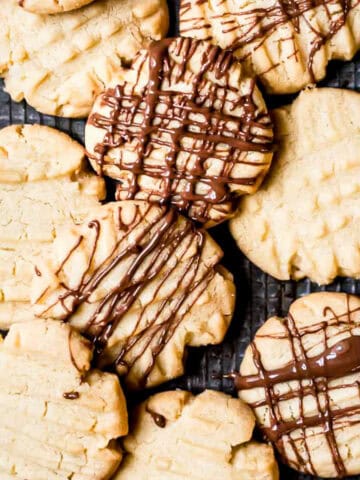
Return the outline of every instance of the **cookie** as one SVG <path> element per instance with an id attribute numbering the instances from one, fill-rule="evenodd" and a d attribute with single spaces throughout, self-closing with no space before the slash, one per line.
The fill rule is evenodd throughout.
<path id="1" fill-rule="evenodd" d="M 233 52 L 239 58 L 247 72 L 258 76 L 269 93 L 281 94 L 297 92 L 307 85 L 325 78 L 327 64 L 333 59 L 350 60 L 360 47 L 360 0 L 327 0 L 303 2 L 299 0 L 288 2 L 284 0 L 276 0 L 266 3 L 262 0 L 252 0 L 248 2 L 241 0 L 181 0 L 180 17 L 180 31 L 182 35 L 207 40 Z"/>
<path id="2" fill-rule="evenodd" d="M 111 365 L 124 377 L 129 388 L 136 389 L 152 386 L 183 374 L 184 347 L 218 343 L 222 341 L 231 319 L 234 307 L 235 288 L 230 274 L 219 265 L 223 253 L 206 232 L 196 230 L 191 222 L 180 216 L 174 210 L 140 201 L 125 201 L 107 204 L 93 211 L 82 225 L 70 228 L 55 241 L 52 255 L 38 266 L 39 275 L 35 277 L 32 297 L 36 316 L 43 318 L 53 318 L 69 322 L 94 341 L 97 351 L 97 360 L 100 367 Z"/>
<path id="3" fill-rule="evenodd" d="M 360 172 L 360 94 L 347 90 L 325 88 L 303 91 L 291 106 L 275 110 L 273 116 L 278 144 L 278 151 L 268 178 L 261 190 L 251 197 L 244 198 L 240 203 L 238 213 L 230 224 L 231 231 L 240 249 L 259 267 L 277 279 L 286 280 L 290 278 L 297 280 L 307 277 L 320 284 L 330 283 L 337 275 L 360 278 L 360 255 L 358 238 L 360 234 L 360 183 L 358 179 Z"/>
<path id="4" fill-rule="evenodd" d="M 93 167 L 97 172 L 119 180 L 117 199 L 139 199 L 171 204 L 194 220 L 210 225 L 226 219 L 234 210 L 235 196 L 256 191 L 269 168 L 272 156 L 272 131 L 270 119 L 260 92 L 253 79 L 243 74 L 241 65 L 232 55 L 206 42 L 177 38 L 153 43 L 148 49 L 140 52 L 121 82 L 107 89 L 96 101 L 86 127 L 86 145 Z"/>
<path id="5" fill-rule="evenodd" d="M 117 376 L 90 369 L 92 354 L 91 344 L 67 325 L 52 321 L 33 320 L 33 322 L 13 325 L 0 347 L 0 473 L 2 480 L 18 479 L 37 480 L 88 480 L 108 480 L 121 462 L 122 453 L 115 440 L 128 432 L 126 402 Z"/>
<path id="6" fill-rule="evenodd" d="M 359 394 L 360 364 L 360 298 L 342 293 L 322 292 L 302 297 L 291 304 L 287 318 L 272 317 L 258 331 L 252 343 L 247 349 L 236 381 L 240 398 L 252 406 L 262 431 L 275 445 L 284 461 L 297 470 L 321 477 L 341 477 L 360 473 L 360 454 L 357 444 L 360 428 L 360 398 Z"/>
<path id="7" fill-rule="evenodd" d="M 164 480 L 177 479 L 220 480 L 274 480 L 279 478 L 277 466 L 271 446 L 251 441 L 254 424 L 254 419 L 250 409 L 240 401 L 222 393 L 208 390 L 197 396 L 185 391 L 178 391 L 161 392 L 147 400 L 133 412 L 132 419 L 131 433 L 124 441 L 125 457 L 122 466 L 114 480 L 147 480 L 151 479 Z"/>
<path id="8" fill-rule="evenodd" d="M 62 226 L 81 222 L 90 210 L 99 205 L 99 201 L 105 197 L 105 189 L 103 180 L 85 170 L 83 147 L 66 135 L 52 128 L 36 125 L 14 125 L 0 130 L 0 320 L 0 329 L 7 329 L 13 322 L 22 322 L 33 319 L 30 306 L 31 283 L 36 271 L 36 257 L 46 255 L 51 244 Z"/>
<path id="9" fill-rule="evenodd" d="M 28 11 L 33 13 L 40 14 L 54 14 L 74 10 L 82 7 L 90 3 L 95 0 L 18 0 L 19 5 Z"/>
<path id="10" fill-rule="evenodd" d="M 99 0 L 75 11 L 53 15 L 38 15 L 27 12 L 18 5 L 18 0 L 2 0 L 2 27 L 0 33 L 0 73 L 5 79 L 5 88 L 15 102 L 24 99 L 41 113 L 69 117 L 84 117 L 88 115 L 96 95 L 100 93 L 113 76 L 124 65 L 132 60 L 137 51 L 153 39 L 161 39 L 166 33 L 169 24 L 166 0 Z"/>

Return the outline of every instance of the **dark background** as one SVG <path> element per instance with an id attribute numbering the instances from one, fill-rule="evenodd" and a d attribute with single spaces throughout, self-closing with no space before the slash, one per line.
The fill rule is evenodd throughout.
<path id="1" fill-rule="evenodd" d="M 225 340 L 221 345 L 189 350 L 186 365 L 186 375 L 149 392 L 179 388 L 187 389 L 196 393 L 208 388 L 220 390 L 235 395 L 232 380 L 224 379 L 222 375 L 238 369 L 244 350 L 260 325 L 269 317 L 275 315 L 285 316 L 289 306 L 294 299 L 314 291 L 341 291 L 354 294 L 360 294 L 360 280 L 353 280 L 349 278 L 340 278 L 330 285 L 322 288 L 306 279 L 299 282 L 288 281 L 284 282 L 278 281 L 262 272 L 244 257 L 238 249 L 228 230 L 227 223 L 211 230 L 212 235 L 224 250 L 223 264 L 233 273 L 237 288 L 237 303 L 233 321 Z M 3 84 L 0 79 L 0 128 L 10 124 L 27 123 L 39 123 L 57 128 L 69 134 L 83 144 L 85 121 L 64 119 L 40 114 L 23 102 L 19 103 L 12 102 L 9 97 L 3 90 Z M 351 62 L 334 62 L 330 64 L 326 79 L 319 85 L 352 89 L 360 91 L 360 54 Z M 168 0 L 171 18 L 171 26 L 170 35 L 176 35 L 178 22 L 178 0 Z M 298 474 L 293 470 L 282 467 L 281 480 L 309 480 L 315 477 Z M 269 107 L 288 104 L 295 96 L 273 97 L 264 96 Z M 360 476 L 351 478 L 360 480 Z M 138 396 L 132 400 L 140 400 Z"/>

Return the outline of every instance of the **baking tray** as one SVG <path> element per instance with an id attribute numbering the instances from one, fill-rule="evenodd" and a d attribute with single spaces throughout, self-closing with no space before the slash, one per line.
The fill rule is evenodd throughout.
<path id="1" fill-rule="evenodd" d="M 283 316 L 287 313 L 289 306 L 296 298 L 315 291 L 340 291 L 360 295 L 360 281 L 347 278 L 340 278 L 327 287 L 321 287 L 306 279 L 299 282 L 289 281 L 278 281 L 266 274 L 256 267 L 242 255 L 231 236 L 226 223 L 210 230 L 211 234 L 224 250 L 223 264 L 233 273 L 237 289 L 237 301 L 233 321 L 224 341 L 221 345 L 193 349 L 189 350 L 186 363 L 186 375 L 147 392 L 146 395 L 159 391 L 177 388 L 187 389 L 196 393 L 208 388 L 219 390 L 236 395 L 232 381 L 222 376 L 238 368 L 245 349 L 258 328 L 269 317 L 275 315 Z M 10 124 L 29 123 L 39 123 L 60 129 L 84 144 L 84 133 L 85 121 L 64 119 L 40 114 L 24 102 L 18 103 L 12 102 L 3 89 L 3 83 L 0 79 L 0 129 Z M 334 62 L 330 64 L 326 79 L 319 85 L 352 89 L 360 91 L 360 54 L 351 62 Z M 178 0 L 168 0 L 172 22 L 170 32 L 173 37 L 178 31 Z M 309 475 L 302 475 L 281 465 L 281 480 L 310 480 L 316 478 Z M 286 104 L 292 101 L 295 96 L 264 96 L 270 108 Z M 131 401 L 143 400 L 144 393 L 132 398 Z M 360 480 L 360 476 L 350 478 Z"/>

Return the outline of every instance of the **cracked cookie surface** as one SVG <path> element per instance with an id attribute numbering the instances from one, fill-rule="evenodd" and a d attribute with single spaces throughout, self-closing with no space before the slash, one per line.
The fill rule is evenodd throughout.
<path id="1" fill-rule="evenodd" d="M 23 10 L 18 4 L 17 0 L 3 0 L 2 5 L 2 27 L 0 33 L 0 74 L 5 80 L 5 88 L 15 102 L 25 98 L 28 103 L 42 113 L 68 117 L 84 117 L 88 115 L 96 95 L 100 93 L 116 72 L 120 70 L 124 62 L 130 62 L 137 52 L 151 40 L 161 38 L 166 34 L 168 26 L 168 14 L 166 0 L 99 0 L 75 11 L 53 15 L 37 15 Z"/>
<path id="2" fill-rule="evenodd" d="M 234 212 L 238 196 L 255 192 L 269 169 L 272 157 L 272 126 L 264 101 L 254 79 L 244 74 L 240 63 L 229 53 L 207 42 L 181 38 L 174 38 L 152 43 L 147 50 L 141 51 L 121 81 L 102 93 L 96 101 L 86 127 L 86 146 L 92 165 L 97 172 L 118 180 L 117 199 L 138 199 L 170 204 L 194 220 L 210 226 L 225 220 Z"/>
<path id="3" fill-rule="evenodd" d="M 192 222 L 179 215 L 175 210 L 157 206 L 144 201 L 125 201 L 106 204 L 91 212 L 82 225 L 69 228 L 54 242 L 52 254 L 37 266 L 39 273 L 34 279 L 32 298 L 36 315 L 43 318 L 53 318 L 69 322 L 94 341 L 97 351 L 98 366 L 113 365 L 130 388 L 135 389 L 153 386 L 182 374 L 186 346 L 197 346 L 220 343 L 223 339 L 232 317 L 235 298 L 235 289 L 232 277 L 220 264 L 223 253 L 220 248 L 205 231 L 197 230 Z"/>
<path id="4" fill-rule="evenodd" d="M 360 297 L 334 292 L 320 292 L 305 296 L 292 303 L 286 318 L 272 317 L 259 329 L 245 353 L 236 382 L 240 397 L 253 408 L 258 423 L 265 436 L 274 443 L 284 461 L 296 470 L 319 477 L 341 478 L 360 473 L 360 455 L 357 447 L 360 425 L 360 396 L 359 392 L 360 370 Z"/>
<path id="5" fill-rule="evenodd" d="M 324 88 L 303 91 L 292 105 L 278 109 L 273 112 L 274 128 L 278 146 L 268 178 L 257 193 L 241 200 L 237 215 L 230 222 L 231 232 L 241 250 L 261 269 L 278 279 L 285 280 L 292 278 L 296 280 L 307 277 L 320 284 L 330 283 L 337 275 L 360 278 L 360 252 L 359 248 L 360 222 L 360 129 L 360 94 L 347 90 Z"/>
<path id="6" fill-rule="evenodd" d="M 33 320 L 27 323 L 13 325 L 5 339 L 0 345 L 0 475 L 2 480 L 69 480 L 108 480 L 119 465 L 122 457 L 121 450 L 115 442 L 117 438 L 126 434 L 128 430 L 126 403 L 117 375 L 90 370 L 92 347 L 90 343 L 67 325 L 54 321 Z"/>
<path id="7" fill-rule="evenodd" d="M 230 49 L 241 61 L 248 72 L 259 77 L 269 93 L 285 94 L 298 91 L 307 85 L 325 78 L 327 63 L 333 59 L 350 60 L 360 47 L 360 0 L 269 0 L 181 0 L 180 17 L 180 31 L 182 35 L 209 40 L 225 49 Z"/>
<path id="8" fill-rule="evenodd" d="M 254 418 L 250 410 L 244 403 L 220 392 L 207 390 L 196 397 L 188 392 L 178 390 L 161 393 L 151 397 L 141 405 L 135 409 L 131 416 L 131 434 L 123 440 L 125 455 L 123 463 L 114 480 L 150 479 L 165 480 L 185 479 L 208 480 L 274 480 L 279 479 L 277 466 L 272 449 L 269 445 L 251 441 L 254 425 Z"/>
<path id="9" fill-rule="evenodd" d="M 66 135 L 52 128 L 36 125 L 14 125 L 0 130 L 0 328 L 5 329 L 15 322 L 33 319 L 30 309 L 30 287 L 33 278 L 36 274 L 35 261 L 36 256 L 46 255 L 51 244 L 62 226 L 81 222 L 90 209 L 98 205 L 105 195 L 105 188 L 103 180 L 85 170 L 84 148 Z"/>

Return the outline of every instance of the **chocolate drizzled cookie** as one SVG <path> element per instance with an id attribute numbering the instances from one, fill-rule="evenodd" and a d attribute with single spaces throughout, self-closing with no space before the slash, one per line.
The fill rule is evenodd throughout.
<path id="1" fill-rule="evenodd" d="M 182 35 L 207 40 L 232 51 L 243 63 L 247 71 L 258 76 L 270 93 L 287 93 L 296 92 L 308 84 L 321 80 L 325 76 L 327 63 L 333 59 L 352 59 L 360 45 L 360 0 L 273 0 L 269 2 L 262 0 L 253 0 L 246 2 L 239 0 L 182 0 L 180 12 L 180 30 Z"/>
<path id="2" fill-rule="evenodd" d="M 99 366 L 113 364 L 120 375 L 124 375 L 130 387 L 139 388 L 156 384 L 181 374 L 185 346 L 221 342 L 231 318 L 234 305 L 234 286 L 229 274 L 218 265 L 223 253 L 206 233 L 195 229 L 192 222 L 183 218 L 174 210 L 140 201 L 127 201 L 105 205 L 93 213 L 84 224 L 71 230 L 56 243 L 53 254 L 44 267 L 39 267 L 40 276 L 36 276 L 33 298 L 37 315 L 42 318 L 54 318 L 70 322 L 94 342 Z"/>
<path id="3" fill-rule="evenodd" d="M 355 440 L 360 431 L 360 396 L 359 392 L 360 370 L 360 300 L 356 297 L 340 293 L 322 292 L 303 297 L 292 304 L 287 317 L 283 319 L 275 317 L 268 320 L 260 329 L 246 352 L 239 374 L 235 375 L 235 381 L 240 397 L 253 408 L 263 433 L 277 448 L 284 461 L 294 468 L 306 473 L 323 477 L 341 477 L 360 473 L 360 459 Z"/>
<path id="4" fill-rule="evenodd" d="M 125 74 L 123 83 L 108 89 L 99 97 L 89 118 L 86 131 L 86 144 L 92 164 L 98 173 L 111 176 L 119 181 L 117 192 L 117 199 L 143 199 L 162 204 L 171 204 L 196 221 L 211 224 L 224 220 L 234 211 L 236 195 L 255 192 L 268 169 L 271 161 L 272 128 L 265 105 L 253 79 L 244 76 L 240 65 L 231 54 L 206 42 L 179 38 L 164 40 L 154 43 L 134 60 L 131 70 Z"/>

